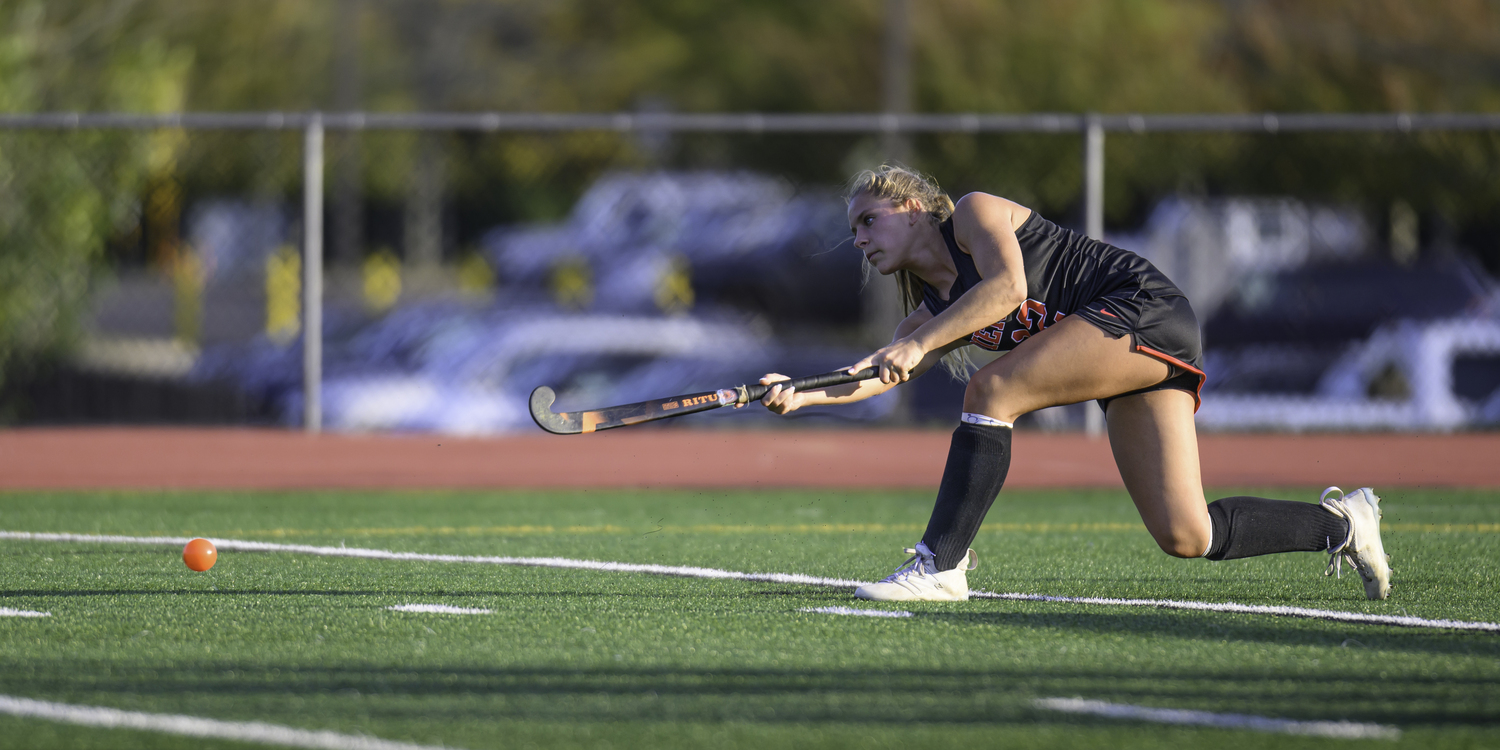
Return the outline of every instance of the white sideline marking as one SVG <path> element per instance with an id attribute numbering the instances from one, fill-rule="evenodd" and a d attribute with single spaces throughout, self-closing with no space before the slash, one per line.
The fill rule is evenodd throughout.
<path id="1" fill-rule="evenodd" d="M 592 570 L 604 572 L 633 572 L 686 577 L 855 588 L 865 583 L 860 581 L 825 578 L 799 574 L 765 573 L 748 573 L 690 566 L 671 566 L 554 558 L 443 555 L 345 547 L 329 547 L 208 538 L 220 550 L 297 553 L 321 556 L 425 562 L 471 563 Z M 190 537 L 143 537 L 57 533 L 0 531 L 0 539 L 65 542 L 110 543 L 180 546 L 190 541 Z"/>
<path id="2" fill-rule="evenodd" d="M 1486 631 L 1500 632 L 1500 623 L 1490 622 L 1424 618 L 1408 616 L 1376 615 L 1286 606 L 1246 605 L 1230 602 L 1217 603 L 1171 600 L 1052 596 L 1044 595 L 971 591 L 971 597 L 1011 600 L 1115 606 L 1145 607 L 1244 614 L 1256 614 L 1407 627 Z"/>
<path id="3" fill-rule="evenodd" d="M 441 750 L 441 746 L 421 745 L 366 736 L 307 730 L 258 722 L 232 722 L 182 715 L 146 713 L 91 706 L 57 703 L 0 695 L 0 714 L 43 719 L 64 723 L 115 729 L 128 729 L 265 744 L 324 750 Z"/>
<path id="4" fill-rule="evenodd" d="M 908 611 L 903 611 L 868 609 L 860 609 L 841 606 L 828 606 L 830 607 L 807 608 L 800 608 L 800 612 L 840 615 L 895 618 L 908 618 L 914 615 Z"/>
<path id="5" fill-rule="evenodd" d="M 1036 707 L 1064 712 L 1183 725 L 1191 725 L 1347 739 L 1398 739 L 1402 733 L 1398 728 L 1375 724 L 1340 721 L 1301 721 L 1240 714 L 1229 714 L 1190 710 L 1153 708 L 1077 698 L 1041 698 L 1032 701 Z"/>
<path id="6" fill-rule="evenodd" d="M 35 618 L 52 616 L 50 612 L 44 612 L 13 609 L 0 607 L 0 616 L 11 617 L 30 617 Z"/>
<path id="7" fill-rule="evenodd" d="M 405 604 L 387 607 L 386 609 L 394 611 L 420 613 L 471 615 L 491 614 L 493 610 L 478 608 L 463 608 L 437 604 Z"/>
<path id="8" fill-rule="evenodd" d="M 445 555 L 391 551 L 363 548 L 329 547 L 209 538 L 221 550 L 294 553 L 333 557 L 452 563 L 471 563 L 654 574 L 686 577 L 848 588 L 855 588 L 867 582 L 784 573 L 749 573 L 691 566 L 672 566 L 555 558 Z M 1123 606 L 1268 615 L 1405 627 L 1500 632 L 1500 623 L 1368 614 L 1297 607 L 1150 599 L 1120 599 L 974 591 L 972 597 L 1010 600 L 1110 606 Z M 144 537 L 31 532 L 0 531 L 0 539 L 39 541 L 134 544 L 180 546 L 189 541 L 190 537 Z"/>

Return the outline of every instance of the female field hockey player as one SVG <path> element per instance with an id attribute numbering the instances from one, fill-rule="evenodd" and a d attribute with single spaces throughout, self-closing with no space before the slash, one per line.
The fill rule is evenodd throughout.
<path id="1" fill-rule="evenodd" d="M 1175 557 L 1226 560 L 1281 552 L 1323 551 L 1331 554 L 1329 574 L 1348 560 L 1362 578 L 1370 600 L 1388 597 L 1390 571 L 1379 533 L 1379 498 L 1367 487 L 1347 494 L 1329 487 L 1318 504 L 1240 496 L 1204 502 L 1193 417 L 1204 378 L 1198 321 L 1182 291 L 1142 257 L 1060 227 L 1027 208 L 998 196 L 971 192 L 955 204 L 931 180 L 904 168 L 889 165 L 857 175 L 850 183 L 847 214 L 855 247 L 881 275 L 895 275 L 908 316 L 896 327 L 892 342 L 849 368 L 879 367 L 879 378 L 802 393 L 774 386 L 761 401 L 771 411 L 783 415 L 807 405 L 848 403 L 875 396 L 926 372 L 941 360 L 955 373 L 967 374 L 971 366 L 960 347 L 973 346 L 1007 353 L 971 374 L 931 518 L 910 559 L 885 580 L 858 588 L 856 597 L 873 600 L 967 600 L 967 574 L 977 559 L 970 547 L 1010 468 L 1012 425 L 1019 416 L 1046 407 L 1096 400 L 1105 411 L 1112 451 L 1127 490 L 1150 533 L 1164 552 Z M 771 383 L 787 378 L 773 373 L 760 382 Z"/>

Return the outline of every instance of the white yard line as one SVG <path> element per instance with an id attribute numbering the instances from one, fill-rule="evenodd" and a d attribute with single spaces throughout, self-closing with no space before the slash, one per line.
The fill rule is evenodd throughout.
<path id="1" fill-rule="evenodd" d="M 1243 729 L 1255 731 L 1345 739 L 1398 739 L 1401 733 L 1398 728 L 1376 724 L 1341 721 L 1301 721 L 1240 714 L 1229 714 L 1190 710 L 1156 708 L 1076 698 L 1042 698 L 1032 701 L 1035 707 L 1069 713 L 1095 715 L 1111 718 L 1230 729 Z"/>
<path id="2" fill-rule="evenodd" d="M 1378 615 L 1284 606 L 1246 605 L 1229 602 L 1218 603 L 1171 600 L 1052 596 L 1014 593 L 995 593 L 978 591 L 970 593 L 972 597 L 1012 600 L 1112 606 L 1144 607 L 1246 614 L 1257 614 L 1394 626 L 1500 632 L 1500 623 L 1490 622 L 1423 618 L 1411 616 Z"/>
<path id="3" fill-rule="evenodd" d="M 49 720 L 64 723 L 113 729 L 126 729 L 254 743 L 324 750 L 440 750 L 441 746 L 421 745 L 329 731 L 314 731 L 257 722 L 233 722 L 182 715 L 146 713 L 91 706 L 50 702 L 0 695 L 0 714 Z"/>
<path id="4" fill-rule="evenodd" d="M 748 573 L 689 566 L 671 566 L 554 558 L 443 555 L 401 552 L 351 547 L 326 547 L 210 538 L 218 550 L 291 553 L 333 557 L 449 563 L 469 563 L 593 570 L 603 572 L 627 572 L 711 579 L 728 579 L 761 582 L 854 588 L 864 584 L 859 581 L 826 578 L 797 574 L 763 573 Z M 179 546 L 191 541 L 191 537 L 145 537 L 0 531 L 0 539 L 39 541 L 132 544 Z"/>
<path id="5" fill-rule="evenodd" d="M 914 615 L 909 611 L 862 609 L 839 606 L 832 606 L 828 607 L 806 608 L 799 608 L 799 612 L 884 618 L 909 618 Z"/>
<path id="6" fill-rule="evenodd" d="M 449 614 L 464 615 L 474 615 L 491 614 L 493 610 L 478 608 L 463 608 L 437 604 L 404 604 L 387 607 L 388 610 L 415 613 Z"/>
<path id="7" fill-rule="evenodd" d="M 487 564 L 652 574 L 711 579 L 724 579 L 784 584 L 854 588 L 865 584 L 861 581 L 782 573 L 749 573 L 701 567 L 642 564 L 557 558 L 441 555 L 348 547 L 329 547 L 209 538 L 220 551 L 277 552 L 323 556 L 404 561 Z M 1500 632 L 1500 623 L 1368 614 L 1294 607 L 1151 599 L 1120 599 L 974 591 L 971 596 L 979 598 L 1108 606 L 1120 606 L 1282 616 L 1364 624 L 1424 628 Z M 179 546 L 189 541 L 190 537 L 146 537 L 0 531 L 0 540 L 135 544 Z"/>
<path id="8" fill-rule="evenodd" d="M 39 618 L 51 616 L 50 612 L 41 612 L 37 611 L 13 609 L 0 607 L 0 617 L 20 617 Z"/>

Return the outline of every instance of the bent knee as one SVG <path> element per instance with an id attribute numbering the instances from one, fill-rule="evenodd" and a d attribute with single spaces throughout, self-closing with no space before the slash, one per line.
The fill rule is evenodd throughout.
<path id="1" fill-rule="evenodd" d="M 1007 395 L 1014 395 L 1011 389 L 1006 388 L 1004 379 L 1000 375 L 980 372 L 973 375 L 966 387 L 964 401 L 966 411 L 977 411 L 1004 419 L 996 413 L 1012 411 L 1007 401 Z"/>
<path id="2" fill-rule="evenodd" d="M 1172 529 L 1162 532 L 1153 532 L 1153 537 L 1164 553 L 1179 558 L 1194 558 L 1201 557 L 1207 550 L 1210 543 L 1210 532 L 1206 530 L 1188 529 Z"/>
<path id="3" fill-rule="evenodd" d="M 966 398 L 989 399 L 997 397 L 1002 391 L 1001 378 L 992 373 L 974 372 L 966 385 L 965 394 Z"/>

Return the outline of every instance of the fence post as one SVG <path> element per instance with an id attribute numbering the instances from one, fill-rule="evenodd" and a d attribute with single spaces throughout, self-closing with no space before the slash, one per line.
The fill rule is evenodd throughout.
<path id="1" fill-rule="evenodd" d="M 320 433 L 322 424 L 321 392 L 322 352 L 322 287 L 323 255 L 322 242 L 324 147 L 324 130 L 320 113 L 313 113 L 306 124 L 304 143 L 304 204 L 303 219 L 304 241 L 304 324 L 303 328 L 304 382 L 304 430 L 310 434 Z"/>
<path id="2" fill-rule="evenodd" d="M 908 114 L 911 110 L 911 39 L 908 0 L 885 0 L 885 14 L 882 47 L 882 112 L 887 115 Z M 881 135 L 881 159 L 906 164 L 911 158 L 911 137 L 909 133 L 886 128 Z"/>
<path id="3" fill-rule="evenodd" d="M 1101 120 L 1097 114 L 1090 114 L 1086 121 L 1084 157 L 1085 205 L 1085 223 L 1087 236 L 1103 241 L 1104 189 L 1104 145 L 1105 137 Z M 1085 431 L 1091 437 L 1100 437 L 1104 432 L 1104 413 L 1094 405 L 1085 403 Z"/>

